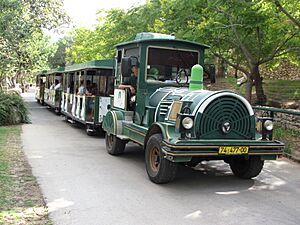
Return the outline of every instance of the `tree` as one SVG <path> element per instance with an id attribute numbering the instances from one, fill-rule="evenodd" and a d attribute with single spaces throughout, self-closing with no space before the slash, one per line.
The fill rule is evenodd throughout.
<path id="1" fill-rule="evenodd" d="M 262 78 L 260 74 L 260 67 L 261 65 L 290 52 L 295 51 L 299 48 L 293 40 L 299 36 L 299 30 L 295 31 L 286 18 L 278 14 L 271 3 L 253 0 L 251 1 L 229 0 L 224 1 L 196 0 L 188 1 L 192 7 L 186 7 L 188 0 L 180 1 L 176 1 L 165 3 L 166 21 L 166 25 L 170 28 L 180 37 L 200 42 L 204 41 L 211 45 L 210 51 L 216 56 L 238 70 L 246 74 L 248 78 L 246 98 L 251 101 L 252 86 L 255 85 L 257 99 L 257 103 L 264 104 L 266 100 L 262 85 Z"/>
<path id="2" fill-rule="evenodd" d="M 122 42 L 134 39 L 136 34 L 140 32 L 145 32 L 149 31 L 154 32 L 164 32 L 164 26 L 163 21 L 160 16 L 160 1 L 151 1 L 147 4 L 132 8 L 128 10 L 117 9 L 105 10 L 99 10 L 98 15 L 98 23 L 95 30 L 83 28 L 74 29 L 73 36 L 74 42 L 72 46 L 69 50 L 72 56 L 71 60 L 77 63 L 96 59 L 111 58 L 115 56 L 115 45 Z"/>
<path id="3" fill-rule="evenodd" d="M 49 67 L 51 68 L 64 67 L 68 64 L 70 64 L 74 61 L 67 61 L 72 58 L 67 54 L 69 54 L 69 50 L 72 45 L 73 42 L 72 37 L 66 36 L 57 41 L 56 43 L 53 43 L 53 48 L 57 49 L 56 50 L 53 54 L 49 55 L 48 59 Z"/>
<path id="4" fill-rule="evenodd" d="M 282 13 L 283 13 L 300 29 L 300 20 L 299 16 L 300 2 L 298 1 L 293 1 L 295 0 L 289 1 L 284 1 L 274 0 L 273 2 Z M 291 13 L 290 14 L 289 10 L 294 11 L 295 9 L 299 9 L 294 13 L 297 14 L 298 14 L 298 18 Z M 283 4 L 287 5 L 288 9 L 286 9 L 283 5 Z"/>
<path id="5" fill-rule="evenodd" d="M 114 57 L 114 45 L 124 41 L 132 40 L 138 32 L 149 32 L 173 33 L 178 38 L 186 39 L 211 45 L 210 52 L 221 61 L 225 61 L 227 64 L 244 73 L 248 77 L 247 85 L 246 98 L 251 101 L 252 86 L 255 86 L 257 103 L 262 104 L 266 103 L 266 97 L 264 93 L 260 71 L 261 65 L 272 61 L 277 58 L 294 54 L 296 56 L 299 50 L 299 29 L 295 30 L 293 25 L 287 17 L 277 11 L 273 0 L 266 1 L 254 0 L 174 0 L 151 0 L 144 5 L 132 8 L 127 11 L 118 9 L 114 9 L 107 11 L 99 11 L 99 21 L 95 31 L 91 30 L 79 30 L 75 39 L 76 44 L 72 46 L 72 59 L 77 62 L 88 59 L 82 57 L 87 54 L 89 59 Z M 299 15 L 299 10 L 294 15 Z M 298 1 L 293 0 L 294 3 Z"/>
<path id="6" fill-rule="evenodd" d="M 42 35 L 44 29 L 54 29 L 67 22 L 68 22 L 68 18 L 62 9 L 63 3 L 61 0 L 12 0 L 8 1 L 1 1 L 0 6 L 1 10 L 0 15 L 0 79 L 10 78 L 13 86 L 15 82 L 20 82 L 32 71 L 38 68 L 44 62 L 38 60 L 46 60 L 45 54 L 51 54 L 48 50 L 52 48 L 46 48 L 48 39 Z"/>

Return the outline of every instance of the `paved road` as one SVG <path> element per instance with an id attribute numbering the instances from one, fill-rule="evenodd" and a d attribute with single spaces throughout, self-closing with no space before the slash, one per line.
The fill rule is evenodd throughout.
<path id="1" fill-rule="evenodd" d="M 150 182 L 147 177 L 144 164 L 143 153 L 139 147 L 134 145 L 127 146 L 125 155 L 118 157 L 111 156 L 106 153 L 104 139 L 99 137 L 90 137 L 86 135 L 84 130 L 66 123 L 59 117 L 34 102 L 31 95 L 25 95 L 31 109 L 32 124 L 24 125 L 22 137 L 25 152 L 41 187 L 50 211 L 50 217 L 55 224 L 102 225 L 158 225 L 209 224 L 216 225 L 253 224 L 288 225 L 300 223 L 300 165 L 286 160 L 267 162 L 263 171 L 258 177 L 252 180 L 241 180 L 233 176 L 228 166 L 221 162 L 203 164 L 199 170 L 182 169 L 174 182 L 164 185 L 157 185 Z"/>

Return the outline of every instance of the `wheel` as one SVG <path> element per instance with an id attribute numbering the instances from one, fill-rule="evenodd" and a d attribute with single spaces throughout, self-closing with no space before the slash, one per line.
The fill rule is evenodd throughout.
<path id="1" fill-rule="evenodd" d="M 105 132 L 102 127 L 99 127 L 98 131 L 97 129 L 97 134 L 102 137 L 105 137 Z"/>
<path id="2" fill-rule="evenodd" d="M 252 156 L 248 158 L 250 159 L 240 158 L 233 159 L 229 162 L 230 166 L 230 167 L 234 175 L 240 178 L 245 179 L 249 179 L 255 177 L 260 173 L 262 169 L 264 164 L 264 160 L 261 160 L 259 156 Z"/>
<path id="3" fill-rule="evenodd" d="M 96 130 L 92 127 L 94 126 L 88 125 L 86 125 L 86 134 L 89 136 L 95 136 L 96 134 Z"/>
<path id="4" fill-rule="evenodd" d="M 114 155 L 119 155 L 123 154 L 125 149 L 126 141 L 124 141 L 115 136 L 116 135 L 108 134 L 106 132 L 105 136 L 106 144 L 106 149 L 109 154 Z"/>
<path id="5" fill-rule="evenodd" d="M 61 115 L 60 109 L 56 107 L 54 111 L 56 115 L 59 115 L 57 116 Z"/>
<path id="6" fill-rule="evenodd" d="M 153 182 L 158 184 L 167 183 L 171 181 L 175 178 L 178 166 L 179 165 L 170 161 L 169 161 L 163 157 L 161 142 L 162 144 L 162 135 L 160 134 L 153 134 L 149 139 L 147 143 L 145 155 L 146 169 L 148 175 L 150 180 Z"/>

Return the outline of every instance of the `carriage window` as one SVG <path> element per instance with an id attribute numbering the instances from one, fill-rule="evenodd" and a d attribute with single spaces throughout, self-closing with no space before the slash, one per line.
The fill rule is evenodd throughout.
<path id="1" fill-rule="evenodd" d="M 179 81 L 183 83 L 187 83 L 187 76 L 190 76 L 192 66 L 193 66 L 199 62 L 199 52 L 194 51 L 180 50 L 169 49 L 153 48 L 149 48 L 148 51 L 147 76 L 147 81 L 154 82 L 176 82 L 176 76 L 179 76 Z"/>
<path id="2" fill-rule="evenodd" d="M 113 93 L 113 81 L 114 83 L 113 70 L 111 69 L 97 69 L 95 70 L 89 70 L 87 71 L 86 82 L 86 87 L 89 93 L 93 95 L 108 96 Z"/>

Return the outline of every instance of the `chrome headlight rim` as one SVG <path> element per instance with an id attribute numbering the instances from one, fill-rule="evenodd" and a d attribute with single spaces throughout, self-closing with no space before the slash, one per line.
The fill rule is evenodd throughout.
<path id="1" fill-rule="evenodd" d="M 264 128 L 268 131 L 272 131 L 274 127 L 274 124 L 272 120 L 266 120 L 264 123 Z"/>
<path id="2" fill-rule="evenodd" d="M 194 122 L 192 118 L 190 117 L 186 117 L 182 119 L 181 123 L 184 129 L 188 130 L 192 128 L 194 124 Z"/>

